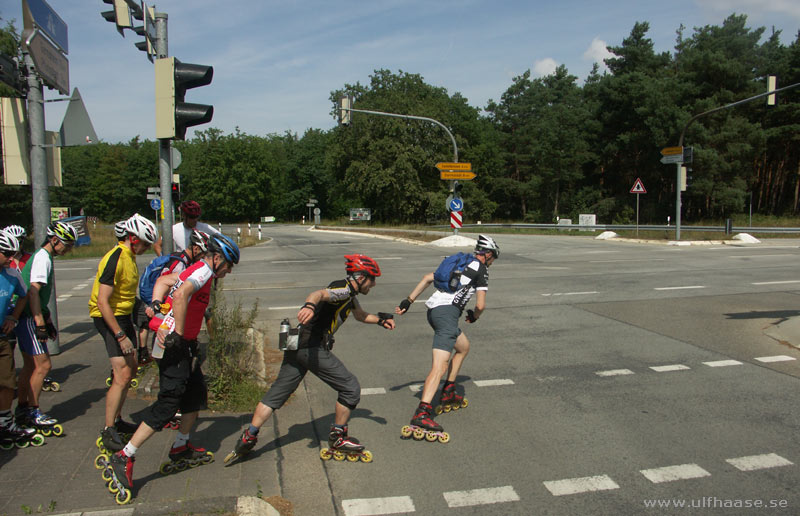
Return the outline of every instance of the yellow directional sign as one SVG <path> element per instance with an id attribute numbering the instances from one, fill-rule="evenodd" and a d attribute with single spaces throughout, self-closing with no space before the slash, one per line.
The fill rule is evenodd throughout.
<path id="1" fill-rule="evenodd" d="M 683 147 L 681 146 L 677 146 L 673 147 L 667 147 L 662 149 L 661 152 L 662 156 L 678 155 L 682 155 L 683 153 Z"/>
<path id="2" fill-rule="evenodd" d="M 476 174 L 469 170 L 440 170 L 440 179 L 445 180 L 471 180 L 475 178 Z"/>
<path id="3" fill-rule="evenodd" d="M 443 171 L 471 171 L 471 163 L 465 162 L 440 162 L 435 165 L 438 170 Z"/>

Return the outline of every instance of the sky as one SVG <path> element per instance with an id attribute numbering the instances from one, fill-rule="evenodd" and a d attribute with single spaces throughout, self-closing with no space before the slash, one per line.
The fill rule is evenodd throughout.
<path id="1" fill-rule="evenodd" d="M 327 130 L 336 126 L 329 94 L 350 84 L 368 85 L 374 71 L 380 69 L 421 75 L 427 84 L 461 94 L 473 107 L 484 108 L 490 99 L 499 100 L 514 78 L 529 70 L 534 77 L 545 76 L 562 63 L 582 83 L 594 64 L 609 56 L 605 46 L 619 46 L 637 21 L 651 24 L 648 34 L 657 52 L 673 50 L 677 30 L 682 24 L 688 37 L 696 26 L 719 25 L 732 13 L 747 15 L 748 27 L 782 30 L 781 42 L 788 45 L 796 39 L 800 25 L 800 0 L 618 0 L 613 2 L 592 0 L 436 0 L 321 1 L 317 0 L 160 0 L 155 9 L 168 14 L 168 53 L 183 62 L 214 66 L 213 83 L 187 92 L 185 101 L 215 106 L 212 123 L 189 129 L 188 138 L 194 129 L 219 128 L 225 135 L 237 131 L 260 136 L 290 132 L 301 136 L 308 128 Z M 99 139 L 111 143 L 155 138 L 154 67 L 134 45 L 143 39 L 127 29 L 124 38 L 99 13 L 111 7 L 99 0 L 46 0 L 69 27 L 70 89 L 78 88 Z M 0 17 L 22 29 L 22 0 L 0 0 Z M 48 102 L 45 114 L 47 130 L 59 130 L 66 108 L 66 102 Z M 45 88 L 46 100 L 62 98 L 57 91 Z"/>

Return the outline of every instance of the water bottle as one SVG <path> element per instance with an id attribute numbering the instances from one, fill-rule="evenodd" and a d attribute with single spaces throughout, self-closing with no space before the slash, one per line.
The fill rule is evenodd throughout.
<path id="1" fill-rule="evenodd" d="M 283 319 L 280 324 L 279 343 L 278 347 L 280 351 L 285 351 L 287 347 L 287 343 L 289 332 L 291 327 L 290 323 L 288 319 Z"/>
<path id="2" fill-rule="evenodd" d="M 156 337 L 151 355 L 152 358 L 160 359 L 163 358 L 164 348 L 159 345 L 157 337 Z M 174 318 L 169 314 L 165 316 L 163 321 L 160 326 L 160 329 L 170 330 L 174 328 Z"/>

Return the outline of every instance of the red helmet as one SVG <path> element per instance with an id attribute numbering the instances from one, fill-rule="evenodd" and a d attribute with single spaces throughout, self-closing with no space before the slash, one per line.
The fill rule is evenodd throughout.
<path id="1" fill-rule="evenodd" d="M 201 213 L 201 208 L 199 204 L 195 201 L 183 201 L 180 206 L 180 211 L 184 213 L 186 216 L 193 217 L 199 217 Z"/>
<path id="2" fill-rule="evenodd" d="M 359 254 L 354 254 L 352 255 L 345 255 L 346 272 L 349 274 L 360 272 L 375 277 L 381 276 L 381 272 L 377 262 L 368 256 Z"/>

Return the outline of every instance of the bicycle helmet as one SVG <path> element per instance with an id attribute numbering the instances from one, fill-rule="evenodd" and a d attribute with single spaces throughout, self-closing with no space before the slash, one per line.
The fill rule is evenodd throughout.
<path id="1" fill-rule="evenodd" d="M 59 221 L 54 221 L 49 224 L 47 228 L 47 237 L 49 238 L 55 236 L 63 243 L 73 243 L 78 239 L 77 230 L 71 224 Z"/>
<path id="2" fill-rule="evenodd" d="M 154 244 L 158 238 L 158 232 L 154 223 L 137 213 L 136 213 L 124 222 L 127 233 L 131 234 L 143 241 L 149 244 Z"/>
<path id="3" fill-rule="evenodd" d="M 124 239 L 127 234 L 126 224 L 127 220 L 121 220 L 114 224 L 114 231 L 115 237 L 119 240 Z"/>
<path id="4" fill-rule="evenodd" d="M 208 248 L 209 236 L 207 233 L 196 230 L 193 230 L 190 236 L 190 246 L 197 246 L 204 253 L 208 252 Z"/>
<path id="5" fill-rule="evenodd" d="M 347 274 L 362 273 L 375 277 L 381 276 L 381 272 L 377 262 L 368 256 L 360 254 L 354 254 L 352 255 L 345 255 L 345 266 Z"/>
<path id="6" fill-rule="evenodd" d="M 12 234 L 5 231 L 0 231 L 0 252 L 10 252 L 17 253 L 20 249 L 20 243 L 18 239 Z"/>
<path id="7" fill-rule="evenodd" d="M 499 247 L 495 240 L 488 236 L 480 234 L 478 237 L 477 243 L 475 248 L 475 252 L 482 253 L 489 251 L 493 251 L 494 258 L 498 258 L 500 253 Z"/>
<path id="8" fill-rule="evenodd" d="M 179 208 L 186 216 L 194 218 L 201 216 L 201 209 L 200 205 L 195 201 L 191 200 L 189 201 L 185 201 L 181 203 Z"/>
<path id="9" fill-rule="evenodd" d="M 220 233 L 216 233 L 208 238 L 208 252 L 221 255 L 227 261 L 233 264 L 238 264 L 240 257 L 240 252 L 238 246 L 228 237 Z"/>
<path id="10" fill-rule="evenodd" d="M 11 225 L 4 228 L 3 231 L 8 234 L 13 236 L 19 240 L 24 239 L 27 235 L 26 230 L 22 226 L 16 225 Z"/>

